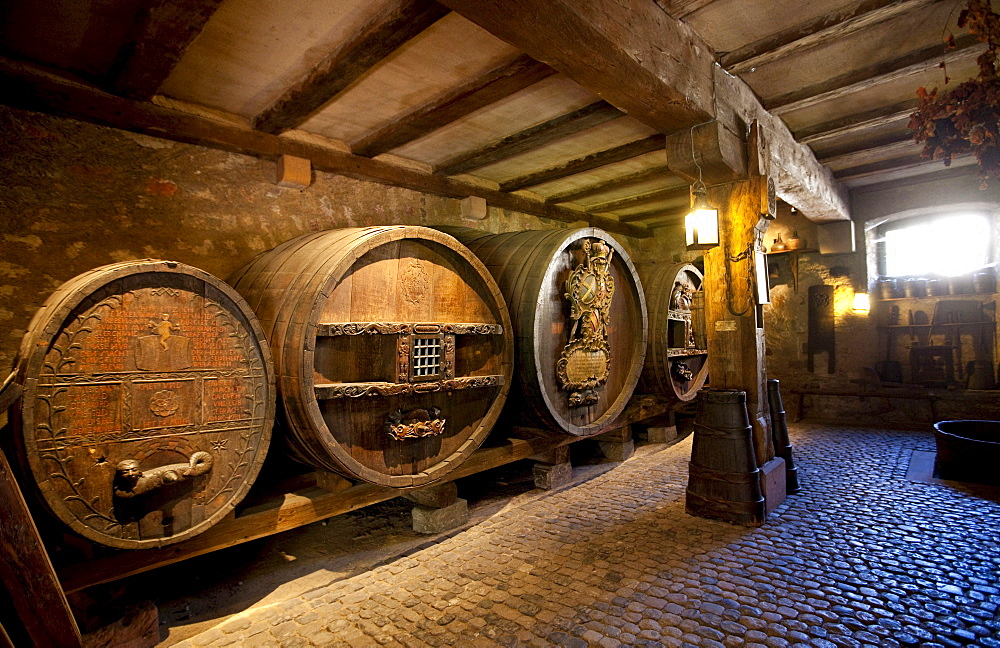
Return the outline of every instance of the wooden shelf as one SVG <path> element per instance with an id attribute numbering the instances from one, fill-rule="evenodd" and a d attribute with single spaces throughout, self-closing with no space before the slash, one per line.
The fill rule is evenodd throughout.
<path id="1" fill-rule="evenodd" d="M 874 301 L 882 302 L 912 300 L 936 300 L 954 298 L 960 298 L 993 297 L 998 293 L 963 293 L 959 294 L 953 294 L 915 297 L 904 297 L 884 298 L 873 296 Z"/>
<path id="2" fill-rule="evenodd" d="M 797 254 L 818 252 L 818 249 L 812 248 L 801 248 L 803 249 L 786 250 L 775 252 L 766 252 L 765 254 L 769 256 L 774 255 L 793 254 Z"/>
<path id="3" fill-rule="evenodd" d="M 886 325 L 880 325 L 876 328 L 885 329 L 898 329 L 944 327 L 957 327 L 973 325 L 994 325 L 997 323 L 993 321 L 975 321 L 973 322 L 958 322 L 934 324 L 908 324 Z"/>

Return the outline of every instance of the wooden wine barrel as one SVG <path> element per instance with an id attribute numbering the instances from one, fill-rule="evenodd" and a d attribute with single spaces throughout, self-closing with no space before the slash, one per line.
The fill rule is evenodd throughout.
<path id="1" fill-rule="evenodd" d="M 641 393 L 654 394 L 684 402 L 693 400 L 708 378 L 708 356 L 705 329 L 704 308 L 703 275 L 694 265 L 687 263 L 657 265 L 640 273 L 649 309 L 649 344 L 639 386 Z"/>
<path id="2" fill-rule="evenodd" d="M 516 373 L 524 409 L 534 424 L 583 437 L 606 431 L 625 407 L 637 383 L 646 350 L 647 322 L 646 307 L 640 281 L 626 250 L 606 232 L 593 228 L 532 231 L 492 235 L 473 230 L 444 228 L 454 234 L 480 258 L 497 281 L 509 307 L 516 338 Z"/>
<path id="3" fill-rule="evenodd" d="M 511 381 L 513 348 L 509 316 L 497 286 L 481 262 L 452 237 L 424 227 L 390 226 L 326 231 L 293 239 L 257 257 L 229 279 L 259 316 L 272 349 L 279 378 L 279 392 L 289 426 L 288 446 L 299 461 L 355 479 L 392 487 L 415 487 L 443 478 L 480 446 L 500 413 Z"/>
<path id="4" fill-rule="evenodd" d="M 75 531 L 97 543 L 119 548 L 148 548 L 174 543 L 201 533 L 232 510 L 253 483 L 268 448 L 275 407 L 273 367 L 262 330 L 246 303 L 231 287 L 201 270 L 175 262 L 144 260 L 108 265 L 83 274 L 62 285 L 35 315 L 21 347 L 16 371 L 25 391 L 20 406 L 14 408 L 15 440 L 25 476 L 37 484 L 43 504 Z"/>

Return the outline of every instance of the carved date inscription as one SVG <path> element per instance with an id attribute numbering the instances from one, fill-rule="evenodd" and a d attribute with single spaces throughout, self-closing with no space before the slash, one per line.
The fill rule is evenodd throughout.
<path id="1" fill-rule="evenodd" d="M 53 512 L 88 538 L 117 547 L 141 547 L 194 533 L 207 519 L 232 507 L 231 499 L 250 475 L 255 475 L 269 436 L 269 384 L 261 342 L 250 332 L 237 306 L 223 293 L 191 277 L 148 273 L 111 281 L 60 318 L 58 331 L 52 336 L 31 396 L 23 406 L 32 408 L 31 427 L 23 432 L 32 470 L 39 482 L 49 482 L 43 494 Z M 128 464 L 128 474 L 178 484 L 132 500 L 124 507 L 122 466 Z M 211 468 L 179 470 L 211 452 Z"/>

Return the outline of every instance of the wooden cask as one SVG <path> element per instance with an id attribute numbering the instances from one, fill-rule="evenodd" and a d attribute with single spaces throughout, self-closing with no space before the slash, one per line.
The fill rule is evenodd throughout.
<path id="1" fill-rule="evenodd" d="M 708 378 L 708 356 L 705 329 L 704 294 L 702 289 L 703 275 L 694 265 L 687 263 L 659 264 L 649 269 L 639 269 L 649 309 L 649 344 L 639 386 L 640 392 L 662 396 L 684 402 L 693 400 Z"/>
<path id="2" fill-rule="evenodd" d="M 108 265 L 83 274 L 62 285 L 37 312 L 24 339 L 17 362 L 18 381 L 24 385 L 24 396 L 13 417 L 18 455 L 27 478 L 36 482 L 43 504 L 75 531 L 98 543 L 119 548 L 148 548 L 174 543 L 204 531 L 234 508 L 255 480 L 269 444 L 275 404 L 273 367 L 263 332 L 243 299 L 230 286 L 198 269 L 175 262 L 145 260 Z"/>
<path id="3" fill-rule="evenodd" d="M 509 317 L 498 287 L 481 262 L 454 238 L 424 227 L 388 226 L 325 231 L 291 240 L 257 257 L 229 279 L 258 315 L 273 351 L 281 398 L 289 430 L 288 443 L 295 459 L 354 479 L 391 487 L 415 487 L 441 479 L 473 453 L 482 443 L 501 411 L 511 380 L 513 347 Z"/>
<path id="4" fill-rule="evenodd" d="M 626 250 L 606 232 L 593 228 L 488 234 L 472 230 L 449 229 L 480 258 L 497 281 L 509 307 L 516 337 L 516 370 L 520 401 L 517 405 L 519 413 L 527 414 L 534 424 L 579 436 L 588 436 L 608 430 L 625 407 L 639 379 L 646 347 L 647 325 L 646 307 L 640 281 Z"/>

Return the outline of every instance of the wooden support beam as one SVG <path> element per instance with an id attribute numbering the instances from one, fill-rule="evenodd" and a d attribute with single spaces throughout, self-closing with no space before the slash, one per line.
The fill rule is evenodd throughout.
<path id="1" fill-rule="evenodd" d="M 689 206 L 669 208 L 662 208 L 621 216 L 619 217 L 622 222 L 633 222 L 644 221 L 648 226 L 652 227 L 651 223 L 678 223 L 682 222 L 685 216 L 690 210 Z"/>
<path id="2" fill-rule="evenodd" d="M 444 4 L 492 34 L 553 67 L 629 115 L 661 133 L 670 133 L 711 119 L 713 111 L 712 68 L 714 61 L 711 49 L 695 31 L 684 23 L 671 17 L 653 2 L 622 2 L 618 0 L 517 0 L 443 0 Z"/>
<path id="3" fill-rule="evenodd" d="M 130 131 L 275 160 L 282 154 L 311 160 L 315 169 L 447 197 L 460 198 L 475 196 L 486 199 L 491 206 L 566 222 L 585 220 L 608 231 L 639 237 L 650 236 L 649 230 L 641 226 L 623 224 L 614 219 L 554 205 L 532 197 L 510 194 L 477 184 L 350 154 L 332 147 L 264 133 L 233 124 L 222 123 L 152 104 L 136 102 L 107 94 L 95 87 L 54 75 L 31 65 L 0 58 L 0 102 L 23 109 L 39 111 Z"/>
<path id="4" fill-rule="evenodd" d="M 911 171 L 920 168 L 927 168 L 929 172 L 933 167 L 941 169 L 945 168 L 942 160 L 930 160 L 920 157 L 918 153 L 912 156 L 902 157 L 854 166 L 836 171 L 834 175 L 840 180 L 856 180 L 889 172 Z M 975 164 L 975 158 L 968 156 L 971 162 L 967 159 L 957 159 L 953 161 L 952 166 L 968 164 Z"/>
<path id="5" fill-rule="evenodd" d="M 528 87 L 556 73 L 554 69 L 525 55 L 519 55 L 484 74 L 438 96 L 389 125 L 352 143 L 351 148 L 355 154 L 370 157 L 389 151 L 421 137 L 460 118 Z"/>
<path id="6" fill-rule="evenodd" d="M 829 169 L 818 162 L 811 149 L 795 141 L 791 133 L 781 119 L 766 111 L 747 84 L 717 67 L 716 86 L 719 99 L 719 119 L 733 132 L 739 132 L 756 121 L 767 142 L 765 154 L 770 160 L 771 175 L 775 181 L 777 196 L 795 207 L 813 222 L 848 220 L 850 216 L 848 191 L 835 178 Z M 752 158 L 760 158 L 759 152 Z"/>
<path id="7" fill-rule="evenodd" d="M 684 186 L 667 188 L 596 204 L 587 208 L 587 212 L 611 212 L 655 202 L 668 201 L 679 201 L 688 204 L 690 195 L 689 185 Z"/>
<path id="8" fill-rule="evenodd" d="M 740 75 L 755 68 L 816 46 L 836 38 L 840 38 L 932 4 L 940 0 L 862 0 L 826 14 L 798 24 L 723 55 L 720 60 L 721 65 L 733 74 Z"/>
<path id="9" fill-rule="evenodd" d="M 599 101 L 566 114 L 562 115 L 500 139 L 479 148 L 456 156 L 442 163 L 435 168 L 436 173 L 450 175 L 462 173 L 504 160 L 623 116 L 618 109 L 603 101 Z"/>
<path id="10" fill-rule="evenodd" d="M 938 44 L 905 54 L 889 61 L 880 62 L 836 76 L 830 79 L 765 100 L 764 107 L 774 115 L 782 115 L 827 101 L 865 90 L 874 86 L 893 81 L 934 68 L 943 63 L 950 64 L 977 56 L 985 49 L 985 44 L 980 43 L 975 36 L 966 35 L 956 39 L 956 49 L 945 52 L 944 45 Z"/>
<path id="11" fill-rule="evenodd" d="M 605 180 L 599 181 L 585 187 L 566 190 L 547 197 L 547 202 L 554 203 L 561 203 L 570 202 L 602 193 L 625 188 L 660 178 L 672 178 L 673 174 L 667 165 L 658 165 L 649 168 L 636 171 Z"/>
<path id="12" fill-rule="evenodd" d="M 667 137 L 665 142 L 666 156 L 669 166 L 674 173 L 692 182 L 700 178 L 707 184 L 720 184 L 746 177 L 748 172 L 747 161 L 747 146 L 745 141 L 721 121 L 713 121 L 682 132 L 675 133 Z"/>
<path id="13" fill-rule="evenodd" d="M 255 128 L 268 133 L 277 134 L 296 127 L 305 121 L 308 117 L 391 53 L 448 13 L 447 9 L 433 0 L 393 0 L 350 39 L 334 51 L 307 76 L 296 84 L 253 119 Z"/>
<path id="14" fill-rule="evenodd" d="M 747 409 L 753 429 L 753 439 L 757 465 L 761 466 L 774 456 L 770 430 L 768 401 L 766 387 L 765 346 L 762 312 L 756 303 L 753 280 L 755 268 L 753 254 L 739 261 L 731 260 L 749 249 L 758 250 L 756 239 L 761 218 L 761 195 L 766 192 L 767 180 L 766 176 L 754 176 L 748 180 L 709 188 L 708 200 L 720 209 L 720 245 L 705 252 L 705 270 L 703 287 L 705 296 L 705 321 L 711 324 L 707 328 L 709 371 L 712 389 L 735 389 L 747 392 Z"/>
<path id="15" fill-rule="evenodd" d="M 133 99 L 146 100 L 151 98 L 179 62 L 187 48 L 201 32 L 205 25 L 221 4 L 223 0 L 148 0 L 142 4 L 124 45 L 119 52 L 110 72 L 111 86 L 116 93 Z"/>
<path id="16" fill-rule="evenodd" d="M 849 135 L 890 124 L 899 121 L 908 120 L 911 114 L 915 111 L 917 103 L 916 98 L 895 104 L 829 121 L 802 129 L 794 133 L 795 139 L 801 143 L 810 145 L 830 139 Z"/>
<path id="17" fill-rule="evenodd" d="M 821 163 L 835 169 L 839 167 L 843 168 L 903 157 L 919 154 L 923 146 L 915 142 L 906 133 L 892 141 L 886 142 L 876 146 L 857 149 L 819 158 Z"/>
<path id="18" fill-rule="evenodd" d="M 715 0 L 655 0 L 656 4 L 660 6 L 664 11 L 674 18 L 679 20 L 692 13 L 712 3 Z"/>
<path id="19" fill-rule="evenodd" d="M 513 191 L 559 179 L 614 163 L 626 160 L 658 150 L 664 149 L 665 136 L 657 134 L 643 139 L 634 141 L 569 161 L 538 171 L 514 178 L 500 183 L 501 191 Z"/>

